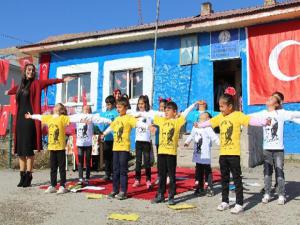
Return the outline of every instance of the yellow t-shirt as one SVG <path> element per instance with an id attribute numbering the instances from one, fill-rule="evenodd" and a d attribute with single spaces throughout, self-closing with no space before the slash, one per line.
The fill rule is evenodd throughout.
<path id="1" fill-rule="evenodd" d="M 219 126 L 220 128 L 220 141 L 221 139 L 220 148 L 220 155 L 240 155 L 240 141 L 241 127 L 242 125 L 246 126 L 248 125 L 250 120 L 250 116 L 248 116 L 238 111 L 236 111 L 224 117 L 222 113 L 221 113 L 215 117 L 213 117 L 210 121 L 212 125 L 213 128 Z"/>
<path id="2" fill-rule="evenodd" d="M 164 117 L 155 116 L 154 119 L 154 124 L 158 126 L 159 128 L 159 145 L 158 154 L 177 155 L 177 151 L 179 135 L 181 127 L 185 124 L 186 121 L 184 117 L 180 116 L 179 118 L 173 119 L 168 119 Z"/>
<path id="3" fill-rule="evenodd" d="M 137 122 L 137 119 L 132 116 L 128 115 L 124 115 L 116 118 L 110 125 L 111 128 L 114 132 L 114 134 L 113 151 L 129 151 L 130 149 L 130 135 L 131 129 L 135 127 Z"/>
<path id="4" fill-rule="evenodd" d="M 48 127 L 48 150 L 64 150 L 66 145 L 65 127 L 70 124 L 70 120 L 68 116 L 62 115 L 56 117 L 52 115 L 42 115 L 42 123 L 47 125 Z"/>

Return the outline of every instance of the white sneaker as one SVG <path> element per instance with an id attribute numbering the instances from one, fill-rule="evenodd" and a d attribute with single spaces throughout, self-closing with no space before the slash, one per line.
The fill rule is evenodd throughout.
<path id="1" fill-rule="evenodd" d="M 46 193 L 56 193 L 57 192 L 55 187 L 51 186 L 49 186 L 45 192 Z"/>
<path id="2" fill-rule="evenodd" d="M 284 205 L 285 204 L 285 200 L 286 200 L 284 196 L 280 195 L 278 198 L 278 205 Z"/>
<path id="3" fill-rule="evenodd" d="M 217 208 L 217 210 L 221 211 L 225 211 L 225 210 L 229 209 L 229 204 L 225 202 L 222 202 Z"/>
<path id="4" fill-rule="evenodd" d="M 57 194 L 64 194 L 68 192 L 68 190 L 62 186 L 60 186 L 58 192 L 57 190 Z"/>
<path id="5" fill-rule="evenodd" d="M 230 213 L 231 212 L 233 214 L 238 214 L 244 211 L 244 209 L 242 205 L 236 204 L 235 203 L 235 207 L 231 209 Z"/>
<path id="6" fill-rule="evenodd" d="M 264 197 L 262 199 L 262 203 L 267 204 L 270 200 L 270 195 L 268 194 L 264 194 Z"/>

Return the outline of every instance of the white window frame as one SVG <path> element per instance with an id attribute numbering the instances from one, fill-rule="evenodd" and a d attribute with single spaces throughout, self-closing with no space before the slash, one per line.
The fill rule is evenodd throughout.
<path id="1" fill-rule="evenodd" d="M 142 56 L 144 57 L 139 57 L 120 59 L 108 61 L 104 62 L 103 73 L 103 85 L 102 106 L 102 110 L 105 110 L 105 99 L 107 96 L 113 94 L 110 92 L 112 83 L 111 82 L 112 72 L 118 71 L 122 71 L 139 69 L 143 71 L 143 93 L 144 95 L 148 95 L 150 103 L 151 105 L 152 101 L 152 95 L 153 77 L 152 64 L 152 60 L 151 56 Z M 133 98 L 135 99 L 130 99 L 131 106 L 132 105 L 136 105 L 137 103 L 138 98 Z M 129 87 L 126 89 L 129 90 Z"/>
<path id="2" fill-rule="evenodd" d="M 90 102 L 87 103 L 91 106 L 93 111 L 97 110 L 97 106 L 98 86 L 99 62 L 95 62 L 93 63 L 78 64 L 65 66 L 58 67 L 56 71 L 57 73 L 57 78 L 61 78 L 66 75 L 75 74 L 86 73 L 90 73 L 90 79 L 91 83 L 90 88 Z M 62 84 L 58 84 L 57 86 L 56 97 L 56 103 L 58 103 L 62 102 Z M 77 106 L 81 106 L 83 105 L 82 101 L 81 103 L 68 102 L 64 105 L 70 107 Z"/>
<path id="3" fill-rule="evenodd" d="M 126 89 L 127 87 L 127 92 L 126 94 L 130 97 L 131 97 L 131 93 L 133 93 L 133 85 L 132 83 L 130 87 L 130 81 L 131 83 L 133 82 L 130 77 L 133 73 L 140 72 L 142 72 L 143 74 L 143 68 L 133 68 L 135 69 L 125 70 L 119 71 L 121 70 L 115 71 L 111 71 L 111 76 L 110 81 L 111 79 L 110 87 L 111 91 L 113 91 L 112 88 L 113 81 L 114 77 L 113 77 L 115 72 L 126 72 L 126 73 L 127 79 L 126 77 L 127 82 Z M 143 83 L 143 90 L 144 88 L 144 81 Z M 144 74 L 143 75 L 143 80 L 144 78 Z M 123 92 L 122 94 L 124 94 Z"/>

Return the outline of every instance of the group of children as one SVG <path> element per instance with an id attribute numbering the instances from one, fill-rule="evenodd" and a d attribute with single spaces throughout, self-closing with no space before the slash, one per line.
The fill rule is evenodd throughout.
<path id="1" fill-rule="evenodd" d="M 136 154 L 135 180 L 133 187 L 141 186 L 141 168 L 143 160 L 146 173 L 146 185 L 149 190 L 152 186 L 151 173 L 151 158 L 150 154 L 152 146 L 151 133 L 155 133 L 159 136 L 156 145 L 158 152 L 157 160 L 158 176 L 158 192 L 152 203 L 164 202 L 168 176 L 169 178 L 168 204 L 175 205 L 176 183 L 177 149 L 180 131 L 186 122 L 186 117 L 196 106 L 204 108 L 199 114 L 199 122 L 195 123 L 190 135 L 185 142 L 186 147 L 190 142 L 194 142 L 193 160 L 196 164 L 195 178 L 196 187 L 195 194 L 213 196 L 211 161 L 211 146 L 213 141 L 220 146 L 220 154 L 219 161 L 221 174 L 222 196 L 222 202 L 216 209 L 223 211 L 229 208 L 229 186 L 231 173 L 235 185 L 236 201 L 235 207 L 230 210 L 236 214 L 243 211 L 243 188 L 240 161 L 240 143 L 241 127 L 249 125 L 264 127 L 264 155 L 265 159 L 264 168 L 265 192 L 262 202 L 266 203 L 270 200 L 271 178 L 273 170 L 273 163 L 275 163 L 278 185 L 278 204 L 284 204 L 284 178 L 283 165 L 284 157 L 283 134 L 284 121 L 300 117 L 300 113 L 282 110 L 283 95 L 279 92 L 274 93 L 266 102 L 267 110 L 250 115 L 246 115 L 241 112 L 235 110 L 234 96 L 236 91 L 232 88 L 227 88 L 225 92 L 219 99 L 220 114 L 212 118 L 210 114 L 206 112 L 207 106 L 205 101 L 199 101 L 191 105 L 183 112 L 179 114 L 177 104 L 171 100 L 161 99 L 159 111 L 151 110 L 148 97 L 144 95 L 139 97 L 136 111 L 128 110 L 129 104 L 128 99 L 124 97 L 119 97 L 117 102 L 113 96 L 109 96 L 105 99 L 106 105 L 106 111 L 99 114 L 92 114 L 89 106 L 83 107 L 83 113 L 67 116 L 65 108 L 61 103 L 54 106 L 53 115 L 34 115 L 26 114 L 25 117 L 40 120 L 49 127 L 49 142 L 51 173 L 51 184 L 46 192 L 51 193 L 56 192 L 57 174 L 57 168 L 59 167 L 61 181 L 58 193 L 65 193 L 66 172 L 65 167 L 65 127 L 71 122 L 77 122 L 77 141 L 79 160 L 79 182 L 83 182 L 83 166 L 84 152 L 86 156 L 86 180 L 90 175 L 89 162 L 91 151 L 92 123 L 103 123 L 103 133 L 101 137 L 104 141 L 105 180 L 113 180 L 113 190 L 108 197 L 122 200 L 127 198 L 128 180 L 128 164 L 130 148 L 130 134 L 132 129 L 136 128 L 135 140 Z M 220 127 L 220 138 L 213 132 L 214 127 Z M 205 180 L 208 186 L 205 193 L 204 187 Z"/>

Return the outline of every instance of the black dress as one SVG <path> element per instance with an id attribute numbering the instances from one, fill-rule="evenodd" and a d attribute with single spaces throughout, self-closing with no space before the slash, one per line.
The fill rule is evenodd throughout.
<path id="1" fill-rule="evenodd" d="M 17 142 L 16 150 L 18 157 L 34 156 L 34 149 L 36 149 L 36 131 L 35 124 L 34 120 L 25 118 L 25 114 L 29 111 L 32 115 L 33 113 L 32 108 L 30 102 L 30 96 L 28 91 L 27 93 L 23 91 L 22 90 L 18 98 L 18 113 L 16 123 L 16 144 Z"/>

